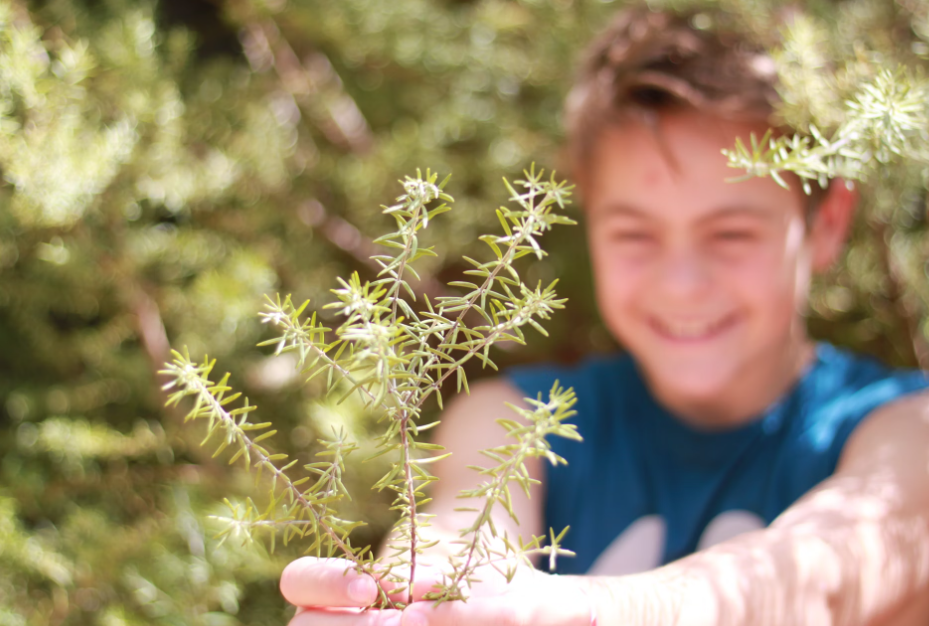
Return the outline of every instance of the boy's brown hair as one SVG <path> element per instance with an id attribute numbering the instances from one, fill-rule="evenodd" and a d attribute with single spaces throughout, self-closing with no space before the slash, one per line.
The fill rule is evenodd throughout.
<path id="1" fill-rule="evenodd" d="M 725 119 L 769 123 L 780 99 L 777 89 L 778 79 L 774 60 L 751 36 L 729 25 L 725 14 L 656 12 L 645 8 L 632 8 L 620 12 L 608 28 L 589 45 L 565 108 L 568 165 L 574 179 L 582 193 L 590 158 L 599 135 L 606 126 L 633 120 L 653 126 L 659 114 L 682 108 L 689 108 Z M 808 205 L 814 206 L 822 192 L 815 184 Z"/>

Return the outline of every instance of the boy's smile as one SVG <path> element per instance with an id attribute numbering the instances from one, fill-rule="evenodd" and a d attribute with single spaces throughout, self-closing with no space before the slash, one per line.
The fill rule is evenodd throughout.
<path id="1" fill-rule="evenodd" d="M 697 320 L 663 319 L 657 316 L 651 321 L 654 331 L 659 335 L 670 341 L 686 343 L 695 343 L 716 338 L 720 334 L 727 331 L 737 323 L 738 319 L 736 315 L 726 316 L 713 320 Z"/>
<path id="2" fill-rule="evenodd" d="M 657 398 L 675 413 L 700 425 L 715 427 L 740 423 L 759 413 L 794 382 L 813 353 L 802 320 L 812 271 L 828 265 L 840 249 L 846 221 L 834 221 L 834 201 L 822 217 L 818 212 L 808 227 L 798 183 L 789 191 L 764 178 L 737 183 L 724 182 L 739 173 L 729 168 L 720 150 L 733 146 L 736 136 L 762 135 L 765 128 L 758 124 L 726 122 L 694 111 L 663 115 L 653 129 L 633 122 L 606 128 L 595 149 L 585 187 L 590 248 L 601 313 L 614 335 L 633 353 Z"/>

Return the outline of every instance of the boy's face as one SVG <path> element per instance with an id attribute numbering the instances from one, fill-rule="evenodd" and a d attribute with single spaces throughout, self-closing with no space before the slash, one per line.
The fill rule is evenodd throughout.
<path id="1" fill-rule="evenodd" d="M 751 132 L 761 136 L 764 126 L 727 122 L 692 111 L 663 116 L 654 130 L 632 123 L 606 129 L 596 147 L 586 193 L 588 233 L 599 305 L 609 329 L 636 358 L 655 393 L 672 408 L 699 414 L 702 407 L 720 412 L 719 420 L 741 419 L 725 413 L 751 404 L 751 393 L 767 404 L 789 385 L 810 353 L 801 314 L 807 295 L 817 237 L 807 234 L 801 191 L 783 189 L 767 178 L 735 183 L 724 182 L 740 173 L 728 167 L 720 150 L 733 146 L 737 135 L 747 141 Z"/>

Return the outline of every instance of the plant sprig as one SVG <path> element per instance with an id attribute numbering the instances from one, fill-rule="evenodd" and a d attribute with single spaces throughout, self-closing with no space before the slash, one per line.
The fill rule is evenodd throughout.
<path id="1" fill-rule="evenodd" d="M 208 418 L 208 440 L 217 432 L 224 433 L 216 455 L 231 445 L 237 448 L 230 462 L 243 458 L 249 466 L 273 476 L 270 504 L 261 511 L 250 500 L 230 518 L 225 535 L 267 533 L 283 532 L 284 542 L 311 534 L 313 551 L 344 555 L 360 571 L 391 583 L 390 591 L 379 582 L 378 606 L 401 607 L 411 602 L 419 554 L 433 545 L 421 537 L 430 517 L 421 513 L 427 498 L 424 489 L 437 479 L 428 472 L 428 465 L 449 455 L 440 446 L 419 440 L 420 434 L 438 423 L 420 424 L 424 404 L 434 394 L 441 408 L 443 383 L 455 374 L 458 391 L 469 389 L 463 366 L 473 357 L 496 370 L 488 349 L 498 341 L 526 342 L 522 327 L 528 325 L 545 334 L 540 322 L 565 305 L 551 285 L 531 288 L 523 282 L 513 264 L 525 255 L 546 256 L 537 240 L 554 225 L 575 223 L 555 210 L 566 207 L 571 190 L 533 168 L 515 186 L 504 180 L 516 208 L 502 207 L 496 211 L 504 233 L 479 238 L 491 249 L 492 259 L 482 262 L 465 257 L 480 282 L 454 281 L 449 286 L 466 289 L 466 294 L 423 299 L 425 308 L 413 309 L 418 299 L 406 276 L 420 278 L 413 265 L 421 258 L 437 255 L 432 247 L 420 244 L 419 235 L 435 217 L 450 210 L 452 199 L 430 171 L 402 181 L 404 193 L 382 211 L 395 219 L 397 230 L 375 240 L 391 252 L 372 257 L 381 269 L 374 281 L 363 281 L 356 272 L 332 291 L 337 299 L 323 308 L 334 309 L 344 320 L 334 331 L 318 322 L 316 314 L 304 317 L 308 302 L 296 307 L 290 296 L 269 298 L 261 320 L 277 328 L 279 335 L 261 345 L 274 345 L 276 354 L 294 352 L 301 371 L 310 379 L 325 373 L 327 390 L 332 393 L 340 383 L 348 387 L 342 399 L 356 393 L 370 410 L 378 412 L 385 426 L 375 456 L 394 454 L 399 458 L 374 487 L 395 492 L 393 507 L 400 515 L 388 545 L 387 564 L 374 559 L 369 549 L 352 547 L 348 534 L 361 523 L 339 519 L 333 505 L 349 495 L 342 482 L 343 460 L 354 448 L 342 434 L 325 443 L 328 460 L 303 466 L 319 477 L 310 487 L 308 477 L 293 482 L 285 472 L 297 464 L 281 454 L 272 454 L 259 443 L 274 434 L 268 423 L 252 424 L 246 420 L 255 407 L 226 408 L 241 394 L 229 394 L 228 374 L 218 383 L 209 382 L 212 360 L 198 366 L 180 352 L 162 373 L 172 377 L 166 388 L 177 388 L 168 401 L 174 404 L 191 394 L 196 401 L 187 419 Z M 531 456 L 544 456 L 554 463 L 564 461 L 552 453 L 544 437 L 551 435 L 579 438 L 571 425 L 564 423 L 574 402 L 573 391 L 555 387 L 547 401 L 527 399 L 534 411 L 511 407 L 530 424 L 500 420 L 515 443 L 484 452 L 499 465 L 479 470 L 491 480 L 462 496 L 487 500 L 473 525 L 461 532 L 468 546 L 451 564 L 452 572 L 434 598 L 441 600 L 461 599 L 478 566 L 500 567 L 501 562 L 527 561 L 530 554 L 560 555 L 559 534 L 543 549 L 541 536 L 515 542 L 503 536 L 501 549 L 480 538 L 486 533 L 498 539 L 491 512 L 498 503 L 513 517 L 508 485 L 514 481 L 527 491 L 531 483 L 523 462 Z"/>
<path id="2" fill-rule="evenodd" d="M 543 537 L 532 537 L 528 543 L 521 541 L 515 545 L 507 535 L 499 535 L 493 520 L 493 510 L 498 505 L 502 506 L 511 519 L 519 525 L 519 520 L 512 505 L 510 482 L 516 483 L 529 497 L 531 487 L 539 482 L 530 476 L 525 463 L 527 459 L 543 457 L 553 465 L 566 464 L 565 460 L 551 450 L 547 437 L 556 436 L 582 441 L 574 425 L 564 421 L 577 413 L 571 409 L 577 400 L 573 389 L 563 389 L 556 380 L 549 394 L 549 401 L 525 398 L 533 410 L 507 404 L 509 408 L 523 418 L 522 422 L 511 419 L 496 420 L 515 441 L 481 452 L 496 464 L 489 467 L 472 467 L 488 479 L 476 488 L 462 491 L 458 497 L 485 500 L 482 509 L 464 507 L 458 510 L 478 513 L 473 523 L 460 531 L 464 546 L 450 559 L 451 572 L 445 575 L 441 589 L 426 597 L 440 601 L 465 599 L 463 586 L 471 584 L 475 579 L 475 573 L 481 566 L 490 565 L 511 581 L 519 564 L 531 566 L 530 556 L 545 555 L 549 557 L 550 568 L 554 569 L 557 556 L 574 554 L 561 548 L 559 542 L 568 529 L 564 529 L 557 537 L 551 530 L 550 545 L 542 547 Z M 505 570 L 500 567 L 501 562 L 506 564 Z"/>
<path id="3" fill-rule="evenodd" d="M 881 70 L 874 79 L 863 84 L 855 95 L 845 102 L 845 118 L 829 140 L 813 122 L 809 126 L 809 133 L 777 136 L 770 130 L 759 140 L 752 134 L 749 147 L 738 138 L 733 149 L 724 151 L 730 167 L 745 170 L 745 175 L 732 180 L 769 176 L 782 187 L 789 187 L 782 174 L 789 172 L 798 176 L 805 192 L 809 194 L 814 181 L 825 189 L 830 179 L 841 178 L 851 181 L 863 181 L 879 167 L 898 160 L 915 162 L 925 169 L 929 164 L 929 154 L 925 147 L 925 137 L 929 124 L 929 81 L 903 67 Z"/>
<path id="4" fill-rule="evenodd" d="M 269 519 L 284 529 L 284 542 L 309 534 L 315 539 L 308 551 L 330 556 L 338 552 L 353 562 L 361 570 L 374 575 L 370 558 L 365 557 L 369 548 L 358 549 L 351 546 L 348 535 L 361 522 L 348 522 L 337 517 L 331 505 L 349 494 L 341 481 L 344 459 L 355 447 L 342 436 L 324 443 L 326 450 L 319 456 L 331 456 L 333 461 L 306 465 L 305 469 L 320 475 L 320 479 L 306 489 L 301 487 L 311 479 L 307 477 L 293 481 L 286 472 L 296 464 L 296 459 L 279 466 L 287 458 L 286 454 L 270 452 L 260 443 L 276 434 L 277 430 L 269 430 L 270 422 L 254 423 L 248 421 L 248 416 L 255 408 L 246 399 L 243 406 L 233 409 L 227 408 L 242 396 L 238 393 L 227 394 L 231 389 L 228 385 L 229 373 L 218 382 L 212 382 L 209 377 L 216 362 L 205 359 L 199 366 L 185 352 L 172 351 L 174 358 L 161 373 L 173 378 L 164 389 L 175 389 L 168 398 L 168 405 L 177 405 L 185 396 L 194 396 L 195 406 L 185 417 L 185 421 L 205 418 L 208 422 L 204 445 L 218 433 L 222 438 L 214 453 L 214 458 L 230 446 L 237 448 L 229 460 L 230 465 L 242 458 L 247 468 L 256 470 L 256 482 L 265 471 L 271 476 L 271 502 L 264 512 L 257 514 L 252 502 L 247 503 L 243 516 L 233 505 L 233 521 L 224 535 L 268 526 Z"/>

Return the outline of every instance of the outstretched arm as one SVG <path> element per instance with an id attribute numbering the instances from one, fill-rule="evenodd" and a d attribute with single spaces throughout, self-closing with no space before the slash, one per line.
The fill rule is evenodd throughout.
<path id="1" fill-rule="evenodd" d="M 680 624 L 817 624 L 843 626 L 899 623 L 912 618 L 929 624 L 929 608 L 926 596 L 929 591 L 929 396 L 919 395 L 903 399 L 877 411 L 856 430 L 846 446 L 835 474 L 788 509 L 768 529 L 748 534 L 653 572 L 655 581 L 666 580 L 675 602 L 667 602 L 667 609 L 680 615 Z M 703 611 L 689 611 L 689 605 L 701 601 Z"/>
<path id="2" fill-rule="evenodd" d="M 848 442 L 836 473 L 792 506 L 767 529 L 749 533 L 650 572 L 624 577 L 557 577 L 533 571 L 522 571 L 514 584 L 477 595 L 466 603 L 416 603 L 401 614 L 368 612 L 359 620 L 331 622 L 300 615 L 294 624 L 396 624 L 401 618 L 404 626 L 522 625 L 549 626 L 624 626 L 674 624 L 681 626 L 740 625 L 906 626 L 929 623 L 929 395 L 906 398 L 876 412 L 859 427 Z M 458 405 L 463 413 L 452 416 L 443 432 L 455 449 L 486 429 L 498 401 L 514 391 L 503 383 L 495 383 Z M 460 468 L 475 461 L 467 456 L 492 443 L 477 446 L 441 471 L 447 489 L 436 496 L 437 513 L 458 505 L 453 494 L 474 480 Z M 541 497 L 514 503 L 523 522 L 522 532 L 538 532 Z M 297 604 L 322 604 L 320 592 L 306 591 L 302 602 L 287 594 L 287 584 L 307 583 L 296 567 L 281 580 L 286 596 Z M 452 533 L 461 524 L 438 522 L 437 531 Z M 342 598 L 343 591 L 332 591 L 331 598 Z M 540 465 L 530 471 L 541 474 Z"/>
<path id="3" fill-rule="evenodd" d="M 413 605 L 402 615 L 405 626 L 463 626 L 467 624 L 500 624 L 557 623 L 548 620 L 564 602 L 578 606 L 578 612 L 565 626 L 586 626 L 595 620 L 601 626 L 673 624 L 684 626 L 752 625 L 899 626 L 929 623 L 929 395 L 906 398 L 876 412 L 857 429 L 847 444 L 836 473 L 783 513 L 769 528 L 746 534 L 653 571 L 626 577 L 546 577 L 532 590 L 436 607 L 424 604 Z M 588 602 L 592 613 L 585 617 Z"/>

